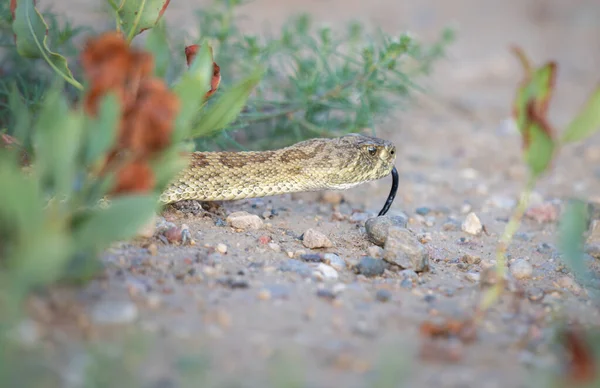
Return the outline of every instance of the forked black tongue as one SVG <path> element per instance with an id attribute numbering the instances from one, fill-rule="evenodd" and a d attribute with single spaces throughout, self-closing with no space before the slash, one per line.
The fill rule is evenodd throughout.
<path id="1" fill-rule="evenodd" d="M 391 173 L 392 174 L 392 178 L 393 180 L 391 189 L 387 199 L 382 209 L 379 213 L 378 216 L 382 216 L 386 214 L 391 206 L 395 198 L 397 191 L 399 183 L 399 180 L 398 173 L 395 166 L 394 166 Z"/>

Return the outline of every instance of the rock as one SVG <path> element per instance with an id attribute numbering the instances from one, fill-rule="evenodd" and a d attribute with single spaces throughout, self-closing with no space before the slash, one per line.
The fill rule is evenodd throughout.
<path id="1" fill-rule="evenodd" d="M 281 250 L 281 246 L 275 243 L 269 243 L 268 245 L 269 249 L 270 249 L 275 252 L 280 252 Z"/>
<path id="2" fill-rule="evenodd" d="M 335 269 L 328 265 L 323 263 L 319 263 L 313 275 L 316 279 L 323 281 L 324 280 L 328 281 L 333 280 L 337 280 L 339 276 L 337 271 Z"/>
<path id="3" fill-rule="evenodd" d="M 354 270 L 358 273 L 368 277 L 381 276 L 384 272 L 388 265 L 383 260 L 370 257 L 362 257 L 359 261 Z"/>
<path id="4" fill-rule="evenodd" d="M 312 249 L 323 248 L 329 248 L 333 246 L 333 243 L 329 239 L 329 238 L 322 233 L 313 229 L 309 229 L 304 232 L 302 240 L 303 245 L 308 248 Z"/>
<path id="5" fill-rule="evenodd" d="M 590 244 L 585 244 L 585 253 L 596 259 L 600 259 L 600 244 L 598 243 L 592 243 Z"/>
<path id="6" fill-rule="evenodd" d="M 384 245 L 387 238 L 389 227 L 394 226 L 404 228 L 406 228 L 408 220 L 408 217 L 402 216 L 381 216 L 377 217 L 371 218 L 366 221 L 365 226 L 366 232 L 369 239 L 370 240 L 377 245 L 382 246 Z"/>
<path id="7" fill-rule="evenodd" d="M 389 228 L 388 235 L 384 250 L 383 259 L 389 263 L 396 265 L 404 269 L 412 269 L 416 272 L 422 272 L 427 270 L 429 266 L 429 252 L 416 238 L 409 230 L 399 227 L 393 226 Z"/>
<path id="8" fill-rule="evenodd" d="M 531 278 L 533 272 L 533 268 L 531 264 L 525 259 L 517 259 L 511 264 L 510 269 L 511 273 L 515 278 L 520 280 L 524 279 Z"/>
<path id="9" fill-rule="evenodd" d="M 464 221 L 461 226 L 462 231 L 473 235 L 477 235 L 481 233 L 483 229 L 481 222 L 477 216 L 474 212 L 470 212 L 466 217 Z"/>
<path id="10" fill-rule="evenodd" d="M 265 245 L 269 244 L 272 240 L 270 236 L 266 235 L 263 235 L 258 238 L 258 240 L 259 244 L 264 245 Z"/>
<path id="11" fill-rule="evenodd" d="M 294 272 L 304 277 L 310 277 L 313 271 L 311 267 L 307 263 L 294 259 L 290 259 L 285 261 L 280 265 L 279 270 L 283 272 Z"/>
<path id="12" fill-rule="evenodd" d="M 545 295 L 544 290 L 538 287 L 534 287 L 528 290 L 527 290 L 526 294 L 529 300 L 533 302 L 539 302 L 543 299 Z"/>
<path id="13" fill-rule="evenodd" d="M 388 290 L 384 289 L 378 289 L 375 295 L 376 300 L 380 301 L 381 302 L 385 302 L 389 301 L 392 297 L 392 293 Z"/>
<path id="14" fill-rule="evenodd" d="M 96 324 L 102 325 L 103 324 L 124 324 L 133 322 L 138 317 L 138 311 L 137 307 L 133 302 L 126 300 L 103 300 L 96 304 L 93 308 L 90 315 L 91 321 Z"/>
<path id="15" fill-rule="evenodd" d="M 476 283 L 480 281 L 481 277 L 481 276 L 479 273 L 471 272 L 465 274 L 465 278 L 470 281 Z"/>
<path id="16" fill-rule="evenodd" d="M 527 209 L 524 215 L 526 217 L 534 220 L 539 223 L 550 223 L 555 222 L 558 218 L 559 214 L 559 210 L 555 204 L 548 202 L 546 202 L 541 204 L 532 206 Z"/>
<path id="17" fill-rule="evenodd" d="M 163 234 L 168 230 L 177 226 L 174 223 L 166 221 L 165 217 L 161 217 L 157 219 L 156 224 L 156 234 Z"/>
<path id="18" fill-rule="evenodd" d="M 331 253 L 327 253 L 323 255 L 323 262 L 329 265 L 338 271 L 341 271 L 347 268 L 346 263 L 342 258 L 335 254 Z"/>
<path id="19" fill-rule="evenodd" d="M 220 243 L 216 246 L 215 250 L 220 253 L 223 254 L 227 253 L 228 249 L 227 245 L 223 244 L 224 243 Z"/>
<path id="20" fill-rule="evenodd" d="M 236 229 L 245 230 L 259 229 L 263 226 L 263 222 L 259 216 L 245 212 L 246 211 L 241 211 L 232 213 L 228 216 L 226 220 L 229 225 Z"/>
<path id="21" fill-rule="evenodd" d="M 380 246 L 374 245 L 368 247 L 367 250 L 368 257 L 369 256 L 377 258 L 381 258 L 383 255 L 384 250 Z"/>
<path id="22" fill-rule="evenodd" d="M 408 279 L 413 282 L 417 282 L 419 278 L 418 274 L 413 270 L 411 269 L 406 269 L 399 272 L 399 273 L 404 279 Z"/>
<path id="23" fill-rule="evenodd" d="M 427 207 L 420 207 L 415 210 L 416 215 L 417 214 L 423 216 L 425 216 L 431 212 L 431 209 Z"/>
<path id="24" fill-rule="evenodd" d="M 307 253 L 309 254 L 302 254 L 298 257 L 302 260 L 306 262 L 320 263 L 323 259 L 323 256 L 319 254 L 311 253 Z"/>
<path id="25" fill-rule="evenodd" d="M 473 265 L 473 264 L 477 264 L 481 263 L 481 259 L 479 256 L 468 254 L 466 254 L 462 256 L 461 261 L 465 263 Z"/>
<path id="26" fill-rule="evenodd" d="M 589 229 L 589 234 L 587 239 L 587 243 L 591 244 L 596 243 L 600 243 L 600 219 L 595 219 L 591 221 Z"/>
<path id="27" fill-rule="evenodd" d="M 327 289 L 318 289 L 317 292 L 317 296 L 324 299 L 329 300 L 334 300 L 336 298 L 336 294 L 331 290 Z"/>
<path id="28" fill-rule="evenodd" d="M 169 242 L 172 243 L 177 243 L 182 241 L 182 231 L 177 226 L 171 228 L 164 232 L 164 235 Z"/>

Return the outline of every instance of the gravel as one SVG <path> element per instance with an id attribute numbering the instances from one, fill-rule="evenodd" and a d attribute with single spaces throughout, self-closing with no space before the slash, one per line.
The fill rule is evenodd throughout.
<path id="1" fill-rule="evenodd" d="M 383 254 L 383 259 L 389 263 L 398 266 L 403 269 L 412 269 L 416 272 L 422 272 L 427 270 L 429 266 L 429 252 L 417 239 L 409 230 L 394 226 L 389 228 L 388 235 Z"/>
<path id="2" fill-rule="evenodd" d="M 371 218 L 366 221 L 365 227 L 368 238 L 375 244 L 381 246 L 385 244 L 387 237 L 389 228 L 393 226 L 406 228 L 408 217 L 404 216 L 378 216 L 380 217 Z"/>

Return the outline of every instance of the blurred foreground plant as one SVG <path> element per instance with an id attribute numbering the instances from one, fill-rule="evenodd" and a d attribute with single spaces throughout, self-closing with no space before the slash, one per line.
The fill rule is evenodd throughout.
<path id="1" fill-rule="evenodd" d="M 496 272 L 497 282 L 483 294 L 476 319 L 481 319 L 483 315 L 499 298 L 505 287 L 506 263 L 506 252 L 519 228 L 524 214 L 527 209 L 530 195 L 540 178 L 549 172 L 560 148 L 570 143 L 584 140 L 600 129 L 600 87 L 597 87 L 584 107 L 560 135 L 548 121 L 548 106 L 554 90 L 557 67 L 556 62 L 549 62 L 538 68 L 533 67 L 523 51 L 519 47 L 514 50 L 522 65 L 525 75 L 517 90 L 513 108 L 513 115 L 522 137 L 523 155 L 529 171 L 528 178 L 517 205 L 507 224 L 499 242 L 496 253 Z M 596 340 L 592 345 L 584 338 L 594 334 L 583 332 L 572 327 L 561 329 L 559 339 L 568 358 L 566 372 L 560 379 L 553 379 L 552 385 L 558 387 L 574 386 L 583 387 L 600 386 L 600 375 L 597 370 L 600 366 L 600 341 Z M 560 247 L 563 260 L 571 269 L 577 279 L 583 283 L 600 306 L 600 299 L 594 281 L 584 263 L 583 238 L 588 220 L 587 207 L 580 201 L 570 201 L 560 223 L 559 234 Z"/>

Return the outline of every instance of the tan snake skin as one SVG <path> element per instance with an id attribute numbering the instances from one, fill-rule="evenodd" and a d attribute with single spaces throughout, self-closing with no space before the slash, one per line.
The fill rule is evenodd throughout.
<path id="1" fill-rule="evenodd" d="M 332 189 L 346 189 L 365 182 L 382 178 L 391 173 L 396 157 L 395 146 L 389 141 L 362 135 L 352 134 L 336 138 L 328 139 L 323 138 L 307 140 L 279 150 L 251 152 L 193 152 L 188 167 L 181 172 L 160 197 L 161 202 L 168 203 L 189 199 L 204 201 L 220 201 L 269 196 L 286 193 Z"/>

